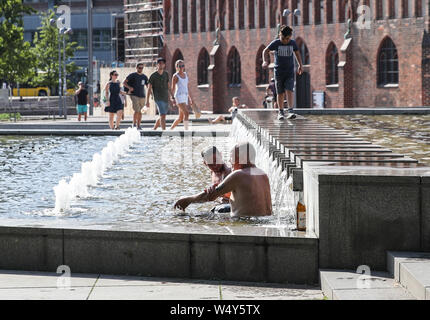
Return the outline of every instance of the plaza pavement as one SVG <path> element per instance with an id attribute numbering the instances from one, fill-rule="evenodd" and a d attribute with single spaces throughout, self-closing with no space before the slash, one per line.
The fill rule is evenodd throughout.
<path id="1" fill-rule="evenodd" d="M 95 274 L 71 274 L 70 281 L 59 274 L 52 272 L 37 272 L 0 270 L 0 300 L 320 300 L 324 298 L 321 290 L 317 287 L 298 285 L 282 285 L 258 283 L 195 280 L 183 279 L 118 276 Z"/>

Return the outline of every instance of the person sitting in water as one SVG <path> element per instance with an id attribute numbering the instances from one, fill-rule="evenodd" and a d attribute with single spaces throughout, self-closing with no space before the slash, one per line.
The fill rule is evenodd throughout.
<path id="1" fill-rule="evenodd" d="M 212 120 L 210 117 L 208 120 L 210 124 L 215 124 L 221 122 L 229 121 L 233 121 L 237 113 L 239 108 L 246 108 L 248 107 L 244 104 L 240 105 L 240 99 L 237 97 L 233 97 L 232 100 L 232 105 L 228 110 L 229 113 L 230 111 L 230 116 L 225 116 L 221 115 L 214 119 Z"/>
<path id="2" fill-rule="evenodd" d="M 174 207 L 184 210 L 190 203 L 197 202 L 205 202 L 212 201 L 225 194 L 231 192 L 229 201 L 231 206 L 231 217 L 261 216 L 267 216 L 272 214 L 272 206 L 269 180 L 267 175 L 260 169 L 255 166 L 255 159 L 256 153 L 252 144 L 246 142 L 237 144 L 231 151 L 231 155 L 232 171 L 221 183 L 213 185 L 202 193 L 193 196 L 181 198 L 175 203 Z"/>
<path id="3" fill-rule="evenodd" d="M 223 181 L 225 177 L 231 173 L 231 169 L 223 160 L 222 156 L 220 152 L 215 146 L 212 146 L 201 152 L 201 157 L 202 155 L 204 165 L 208 167 L 211 171 L 211 181 L 213 185 L 217 185 Z M 230 192 L 225 194 L 221 195 L 221 199 L 222 205 L 217 205 L 210 210 L 213 212 L 230 212 L 230 207 L 229 202 Z M 187 206 L 192 203 L 197 203 L 206 197 L 206 192 L 202 192 L 196 196 L 185 197 L 180 200 L 182 200 L 182 204 Z"/>

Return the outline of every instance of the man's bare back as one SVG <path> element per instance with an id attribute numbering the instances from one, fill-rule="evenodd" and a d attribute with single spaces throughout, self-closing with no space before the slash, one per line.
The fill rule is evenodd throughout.
<path id="1" fill-rule="evenodd" d="M 235 217 L 246 216 L 267 216 L 272 214 L 272 207 L 269 181 L 267 175 L 260 169 L 254 166 L 236 170 L 226 177 L 222 183 L 216 187 L 208 191 L 208 199 L 216 198 L 219 194 L 223 194 L 227 192 L 231 192 L 230 202 L 232 210 L 231 216 Z"/>

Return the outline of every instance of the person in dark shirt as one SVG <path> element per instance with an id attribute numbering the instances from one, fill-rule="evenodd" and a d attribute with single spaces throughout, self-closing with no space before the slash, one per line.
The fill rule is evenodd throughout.
<path id="1" fill-rule="evenodd" d="M 128 93 L 132 101 L 132 106 L 134 111 L 133 120 L 133 125 L 139 129 L 140 129 L 141 120 L 142 116 L 142 110 L 145 106 L 145 88 L 148 84 L 148 80 L 147 76 L 143 72 L 143 63 L 138 63 L 136 66 L 136 72 L 129 74 L 123 83 L 124 88 L 128 89 Z"/>
<path id="2" fill-rule="evenodd" d="M 81 80 L 78 84 L 79 89 L 75 91 L 75 95 L 77 98 L 77 105 L 78 121 L 81 121 L 81 115 L 84 115 L 84 120 L 87 121 L 87 111 L 89 102 L 89 98 L 88 91 L 85 89 L 85 85 Z"/>
<path id="3" fill-rule="evenodd" d="M 288 119 L 295 118 L 295 114 L 292 112 L 293 108 L 294 90 L 295 85 L 294 54 L 297 59 L 299 65 L 297 71 L 299 75 L 302 73 L 302 63 L 297 44 L 292 38 L 292 28 L 284 25 L 280 27 L 279 38 L 271 42 L 263 51 L 263 62 L 262 67 L 267 68 L 270 60 L 269 51 L 274 51 L 275 57 L 275 64 L 274 68 L 275 82 L 277 94 L 277 101 L 279 109 L 278 119 L 280 120 L 284 119 L 284 101 L 285 93 L 287 94 L 288 110 L 289 112 Z"/>

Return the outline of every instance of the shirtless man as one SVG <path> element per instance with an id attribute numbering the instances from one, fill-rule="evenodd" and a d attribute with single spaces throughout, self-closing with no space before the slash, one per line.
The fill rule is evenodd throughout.
<path id="1" fill-rule="evenodd" d="M 208 167 L 211 171 L 211 180 L 213 185 L 217 185 L 223 181 L 231 172 L 231 168 L 224 163 L 222 156 L 219 150 L 214 146 L 212 146 L 201 152 L 202 157 L 204 165 Z M 182 198 L 174 205 L 179 208 L 176 204 L 180 204 L 181 208 L 184 206 L 187 207 L 190 203 L 206 202 L 206 192 L 204 191 L 194 196 L 191 196 Z M 230 193 L 222 195 L 222 201 L 224 204 L 229 202 Z M 222 207 L 223 212 L 230 212 L 229 208 Z M 211 211 L 215 211 L 218 207 L 214 207 Z"/>
<path id="2" fill-rule="evenodd" d="M 175 207 L 184 210 L 191 202 L 203 202 L 212 201 L 224 194 L 231 192 L 230 202 L 232 212 L 231 217 L 256 216 L 267 216 L 272 214 L 272 209 L 269 180 L 266 174 L 260 169 L 255 166 L 255 157 L 256 153 L 252 144 L 246 142 L 237 144 L 231 151 L 231 161 L 233 171 L 218 185 L 215 184 L 200 194 L 185 198 L 182 198 L 175 203 Z"/>

